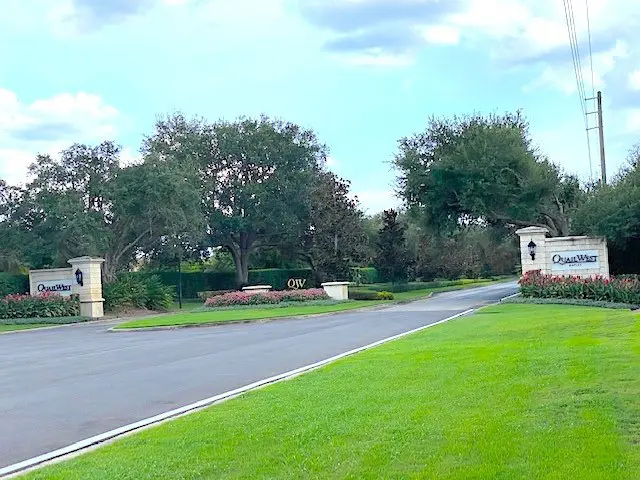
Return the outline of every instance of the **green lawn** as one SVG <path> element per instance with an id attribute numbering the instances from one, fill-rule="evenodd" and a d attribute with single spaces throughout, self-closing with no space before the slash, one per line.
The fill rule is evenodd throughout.
<path id="1" fill-rule="evenodd" d="M 484 309 L 475 316 L 461 318 L 340 361 L 319 370 L 250 393 L 205 410 L 125 438 L 67 462 L 32 472 L 27 479 L 169 479 L 312 478 L 397 479 L 420 478 L 447 479 L 640 479 L 640 318 L 627 311 L 568 306 L 503 305 Z"/>
<path id="2" fill-rule="evenodd" d="M 290 306 L 279 308 L 268 307 L 261 308 L 224 309 L 201 312 L 188 312 L 156 317 L 138 319 L 120 324 L 115 328 L 122 329 L 190 325 L 200 325 L 259 320 L 274 318 L 337 312 L 378 305 L 385 302 L 359 301 L 351 301 L 349 302 L 325 305 L 299 306 Z"/>
<path id="3" fill-rule="evenodd" d="M 8 324 L 10 325 L 4 324 L 0 324 L 0 332 L 23 330 L 38 328 L 52 326 L 52 324 Z"/>
<path id="4" fill-rule="evenodd" d="M 251 308 L 246 307 L 234 309 L 213 309 L 206 311 L 202 311 L 194 306 L 196 301 L 192 301 L 184 312 L 129 321 L 118 325 L 115 329 L 123 329 L 212 324 L 259 320 L 346 311 L 366 307 L 373 307 L 378 305 L 393 303 L 389 301 L 351 301 L 337 304 L 331 303 L 324 305 L 290 305 L 285 307 L 271 306 Z M 489 285 L 496 282 L 485 281 L 478 282 L 471 281 L 460 285 L 441 287 L 437 287 L 394 294 L 394 301 L 404 301 L 417 300 L 428 296 L 433 293 L 465 289 Z M 202 306 L 202 301 L 197 305 Z"/>

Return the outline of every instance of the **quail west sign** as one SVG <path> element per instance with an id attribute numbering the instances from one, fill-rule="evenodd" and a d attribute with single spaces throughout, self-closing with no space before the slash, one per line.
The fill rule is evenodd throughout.
<path id="1" fill-rule="evenodd" d="M 553 253 L 552 258 L 552 270 L 583 270 L 596 269 L 600 268 L 599 261 L 599 252 L 596 250 L 586 250 L 584 251 L 569 251 Z"/>
<path id="2" fill-rule="evenodd" d="M 70 296 L 72 293 L 72 281 L 69 277 L 69 279 L 65 279 L 49 281 L 45 281 L 37 282 L 35 286 L 36 290 L 38 294 L 49 293 L 54 293 L 58 294 L 62 296 Z"/>

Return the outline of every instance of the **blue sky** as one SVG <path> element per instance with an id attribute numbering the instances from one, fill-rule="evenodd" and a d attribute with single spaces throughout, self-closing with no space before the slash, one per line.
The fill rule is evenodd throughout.
<path id="1" fill-rule="evenodd" d="M 533 139 L 550 159 L 587 181 L 589 172 L 586 142 L 561 0 L 23 0 L 5 5 L 0 20 L 0 176 L 13 184 L 26 180 L 26 167 L 38 152 L 55 154 L 75 141 L 94 143 L 111 138 L 125 147 L 125 158 L 136 158 L 143 136 L 151 131 L 156 116 L 177 110 L 213 120 L 265 113 L 313 128 L 331 150 L 331 169 L 352 182 L 353 190 L 371 213 L 396 204 L 392 194 L 394 175 L 389 166 L 399 138 L 423 130 L 429 116 L 512 111 L 521 108 L 530 120 Z M 605 135 L 610 176 L 624 163 L 627 150 L 640 139 L 640 4 L 626 0 L 590 0 L 595 86 L 605 97 Z M 585 1 L 573 0 L 580 53 L 587 54 Z M 594 175 L 599 175 L 596 132 L 591 133 Z M 583 59 L 586 88 L 591 91 L 591 72 L 586 54 Z"/>

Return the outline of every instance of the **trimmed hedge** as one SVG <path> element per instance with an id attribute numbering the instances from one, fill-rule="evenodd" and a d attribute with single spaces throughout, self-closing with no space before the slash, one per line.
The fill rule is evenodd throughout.
<path id="1" fill-rule="evenodd" d="M 374 284 L 379 282 L 379 276 L 376 268 L 372 267 L 354 267 L 350 269 L 351 278 L 349 279 L 356 284 L 365 284 L 363 285 Z"/>
<path id="2" fill-rule="evenodd" d="M 198 292 L 224 291 L 236 290 L 238 286 L 236 282 L 235 272 L 190 272 L 182 274 L 182 297 L 195 299 L 199 298 Z M 258 270 L 249 270 L 249 285 L 270 285 L 276 290 L 287 290 L 287 281 L 291 278 L 302 278 L 306 280 L 305 287 L 307 288 L 315 286 L 311 269 L 262 269 Z M 153 273 L 139 272 L 134 275 L 145 276 L 156 275 L 164 285 L 177 288 L 179 280 L 179 272 L 161 272 Z"/>
<path id="3" fill-rule="evenodd" d="M 349 289 L 349 299 L 353 300 L 366 301 L 372 301 L 391 300 L 395 299 L 393 293 L 386 291 L 358 290 L 360 289 Z"/>
<path id="4" fill-rule="evenodd" d="M 79 315 L 80 305 L 77 296 L 65 297 L 55 294 L 44 294 L 35 296 L 14 294 L 0 299 L 0 319 L 44 318 L 67 317 L 71 317 Z"/>
<path id="5" fill-rule="evenodd" d="M 528 272 L 519 280 L 521 295 L 526 298 L 554 298 L 594 300 L 600 302 L 607 302 L 636 305 L 640 304 L 640 276 L 626 276 L 622 278 L 606 278 L 600 277 L 588 278 L 556 276 L 543 274 L 538 270 Z"/>
<path id="6" fill-rule="evenodd" d="M 490 279 L 462 279 L 460 280 L 446 280 L 426 282 L 416 282 L 392 284 L 386 283 L 371 285 L 367 285 L 362 288 L 372 291 L 388 291 L 394 293 L 400 293 L 420 290 L 458 286 L 476 283 L 490 282 Z"/>
<path id="7" fill-rule="evenodd" d="M 29 279 L 28 275 L 4 273 L 0 272 L 0 298 L 8 295 L 17 294 L 25 294 L 29 292 Z"/>

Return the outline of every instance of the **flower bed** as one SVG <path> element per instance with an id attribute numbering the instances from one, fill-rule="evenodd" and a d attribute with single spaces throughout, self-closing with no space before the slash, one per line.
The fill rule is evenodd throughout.
<path id="1" fill-rule="evenodd" d="M 302 302 L 322 300 L 330 299 L 323 289 L 307 289 L 303 290 L 277 291 L 261 293 L 241 292 L 232 292 L 209 298 L 205 301 L 205 306 L 210 308 L 248 305 L 253 305 L 276 304 L 284 302 Z"/>
<path id="2" fill-rule="evenodd" d="M 543 274 L 539 270 L 527 272 L 519 281 L 522 296 L 526 298 L 550 298 L 581 299 L 629 304 L 640 305 L 640 276 L 628 276 L 617 278 L 605 278 L 601 277 L 583 278 L 572 276 L 563 277 Z"/>
<path id="3" fill-rule="evenodd" d="M 44 318 L 67 317 L 79 316 L 79 302 L 77 297 L 63 297 L 54 293 L 45 293 L 45 294 L 33 296 L 16 294 L 6 296 L 0 300 L 0 319 Z"/>

